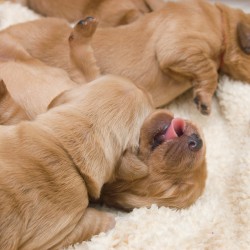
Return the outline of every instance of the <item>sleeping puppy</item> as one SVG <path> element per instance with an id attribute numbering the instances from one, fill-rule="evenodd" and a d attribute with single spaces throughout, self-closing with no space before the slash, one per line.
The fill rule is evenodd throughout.
<path id="1" fill-rule="evenodd" d="M 206 169 L 205 150 L 204 139 L 200 130 L 192 122 L 178 118 L 174 118 L 173 115 L 165 110 L 158 110 L 149 115 L 141 128 L 139 149 L 136 157 L 128 151 L 125 153 L 120 164 L 120 168 L 116 168 L 116 179 L 104 185 L 101 196 L 102 200 L 105 204 L 127 210 L 131 210 L 136 207 L 138 208 L 144 206 L 149 207 L 153 204 L 175 208 L 185 208 L 193 204 L 202 193 L 204 189 L 207 174 Z M 143 177 L 139 179 L 134 179 L 137 170 Z M 148 174 L 141 174 L 142 171 L 148 171 Z"/>
<path id="2" fill-rule="evenodd" d="M 95 79 L 99 76 L 99 69 L 96 64 L 90 42 L 97 26 L 97 22 L 95 18 L 89 17 L 84 20 L 79 21 L 71 31 L 65 40 L 69 49 L 67 56 L 67 64 L 64 64 L 67 69 L 70 69 L 71 76 L 75 81 L 70 78 L 67 72 L 63 69 L 46 64 L 40 60 L 36 59 L 30 52 L 29 48 L 24 44 L 19 43 L 15 36 L 19 34 L 3 33 L 0 37 L 0 76 L 2 80 L 0 82 L 0 124 L 5 125 L 17 123 L 22 120 L 31 120 L 39 114 L 46 112 L 49 104 L 54 98 L 65 90 L 73 88 L 79 83 L 83 84 Z M 48 56 L 51 62 L 53 57 Z M 50 37 L 46 38 L 51 41 Z M 44 54 L 40 50 L 39 53 Z"/>
<path id="3" fill-rule="evenodd" d="M 149 206 L 154 203 L 160 206 L 165 206 L 177 208 L 184 208 L 193 204 L 202 193 L 205 186 L 206 174 L 205 149 L 204 140 L 200 130 L 191 122 L 180 119 L 173 119 L 173 115 L 165 110 L 157 110 L 148 117 L 141 128 L 140 145 L 135 151 L 126 150 L 119 161 L 115 174 L 109 183 L 105 184 L 101 195 L 101 199 L 106 205 L 118 207 L 126 210 L 130 210 L 136 207 Z M 50 103 L 49 108 L 68 102 L 72 98 L 63 94 L 56 98 Z M 14 123 L 20 118 L 17 112 L 11 119 L 15 118 Z M 13 110 L 6 106 L 7 112 L 3 112 L 5 116 Z M 29 114 L 29 109 L 25 111 Z"/>
<path id="4" fill-rule="evenodd" d="M 2 68 L 2 63 L 11 62 L 21 62 L 31 67 L 40 66 L 47 66 L 59 68 L 65 70 L 68 74 L 71 80 L 77 83 L 86 83 L 93 80 L 100 74 L 99 69 L 96 64 L 96 61 L 91 44 L 92 37 L 95 32 L 97 25 L 97 20 L 92 17 L 88 17 L 85 19 L 79 21 L 72 29 L 64 19 L 53 19 L 45 18 L 41 19 L 36 22 L 29 22 L 12 26 L 0 32 L 0 65 Z M 0 68 L 0 76 L 7 86 L 7 84 L 2 75 L 5 70 Z M 58 76 L 63 73 L 57 72 Z M 14 66 L 12 64 L 10 68 Z"/>
<path id="5" fill-rule="evenodd" d="M 144 87 L 153 95 L 154 105 L 158 107 L 166 104 L 191 87 L 194 89 L 194 101 L 201 113 L 207 115 L 211 110 L 211 100 L 218 85 L 218 71 L 240 81 L 250 82 L 250 15 L 238 9 L 234 9 L 218 3 L 212 4 L 204 0 L 185 0 L 176 2 L 167 2 L 163 9 L 146 15 L 137 21 L 127 26 L 107 29 L 100 29 L 96 32 L 92 45 L 102 73 L 113 73 L 127 77 L 140 86 Z"/>
<path id="6" fill-rule="evenodd" d="M 177 2 L 168 2 L 163 9 L 148 14 L 131 24 L 114 28 L 97 29 L 92 41 L 95 54 L 102 73 L 108 73 L 121 75 L 130 79 L 139 86 L 143 86 L 153 96 L 154 106 L 159 107 L 168 103 L 188 89 L 194 87 L 194 101 L 202 114 L 209 114 L 211 110 L 211 100 L 218 83 L 218 71 L 238 80 L 250 82 L 249 66 L 250 28 L 250 17 L 242 11 L 234 9 L 221 4 L 213 4 L 203 0 L 188 0 Z M 69 51 L 67 38 L 72 30 L 63 20 L 49 18 L 10 27 L 0 33 L 0 38 L 7 35 L 15 38 L 17 42 L 26 47 L 33 56 L 47 64 L 65 69 L 73 80 L 72 68 L 68 67 Z M 5 41 L 0 40 L 0 48 Z"/>
<path id="7" fill-rule="evenodd" d="M 75 22 L 89 15 L 94 16 L 100 21 L 100 25 L 104 27 L 109 27 L 127 24 L 133 22 L 144 14 L 155 10 L 160 8 L 164 4 L 162 0 L 96 0 L 70 0 L 72 1 L 64 0 L 12 0 L 10 1 L 20 3 L 45 16 L 51 17 L 55 17 L 64 18 L 71 22 Z"/>
<path id="8" fill-rule="evenodd" d="M 128 80 L 113 76 L 105 76 L 85 85 L 66 91 L 54 99 L 48 112 L 38 116 L 34 121 L 24 121 L 16 125 L 0 127 L 0 249 L 59 249 L 87 239 L 94 235 L 112 228 L 115 223 L 114 218 L 109 214 L 89 207 L 89 199 L 99 199 L 102 185 L 112 179 L 119 160 L 124 151 L 135 149 L 138 145 L 140 128 L 145 118 L 152 110 L 152 105 L 149 97 Z"/>

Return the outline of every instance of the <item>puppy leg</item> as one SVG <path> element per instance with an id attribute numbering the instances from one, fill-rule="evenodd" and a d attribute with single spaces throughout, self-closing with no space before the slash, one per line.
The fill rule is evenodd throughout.
<path id="1" fill-rule="evenodd" d="M 53 249 L 60 249 L 76 243 L 84 241 L 89 239 L 93 236 L 98 234 L 102 232 L 106 232 L 111 229 L 115 226 L 115 219 L 112 214 L 105 212 L 99 211 L 93 208 L 87 208 L 84 215 L 71 233 L 66 237 L 64 239 L 61 243 L 55 246 L 53 246 Z"/>
<path id="2" fill-rule="evenodd" d="M 70 53 L 72 62 L 72 64 L 80 70 L 83 74 L 87 82 L 95 79 L 100 73 L 99 69 L 96 64 L 96 59 L 95 59 L 93 50 L 91 46 L 91 39 L 96 29 L 98 23 L 96 19 L 92 17 L 87 17 L 87 18 L 78 22 L 75 26 L 69 38 Z"/>
<path id="3" fill-rule="evenodd" d="M 203 58 L 200 62 L 194 60 L 193 64 L 197 63 L 193 80 L 194 88 L 193 92 L 194 96 L 194 102 L 196 105 L 198 110 L 204 115 L 209 115 L 211 111 L 211 106 L 212 98 L 216 90 L 218 83 L 218 75 L 217 68 L 215 64 L 212 60 L 205 58 Z"/>
<path id="4" fill-rule="evenodd" d="M 181 76 L 192 81 L 194 88 L 194 101 L 198 109 L 201 113 L 205 115 L 209 115 L 211 111 L 211 101 L 217 87 L 218 81 L 218 75 L 216 63 L 211 59 L 207 55 L 200 51 L 194 51 L 187 48 L 182 49 L 174 55 L 170 52 L 168 57 L 164 58 L 162 56 L 160 64 L 162 69 L 165 73 L 170 75 L 173 73 Z M 178 57 L 176 56 L 181 55 Z"/>

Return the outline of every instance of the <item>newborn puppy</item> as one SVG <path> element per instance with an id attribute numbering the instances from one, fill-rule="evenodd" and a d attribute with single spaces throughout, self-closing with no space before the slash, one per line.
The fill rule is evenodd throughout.
<path id="1" fill-rule="evenodd" d="M 174 118 L 172 114 L 164 110 L 157 110 L 150 115 L 145 121 L 141 129 L 139 150 L 136 157 L 128 151 L 124 154 L 120 167 L 116 169 L 116 179 L 104 185 L 101 196 L 102 201 L 108 205 L 118 207 L 127 210 L 144 206 L 149 207 L 153 204 L 176 208 L 185 208 L 193 204 L 202 193 L 204 189 L 207 174 L 206 170 L 205 149 L 204 138 L 200 131 L 194 124 L 189 121 L 178 118 Z M 136 175 L 137 170 L 139 173 L 144 172 L 143 178 L 135 180 L 133 176 Z M 130 172 L 133 168 L 133 173 Z"/>
<path id="2" fill-rule="evenodd" d="M 219 72 L 228 75 L 237 80 L 250 82 L 249 55 L 250 41 L 249 37 L 250 29 L 250 17 L 242 11 L 228 7 L 222 4 L 213 4 L 203 0 L 187 0 L 178 2 L 167 2 L 161 10 L 150 13 L 130 24 L 113 28 L 98 29 L 93 37 L 92 44 L 101 72 L 120 75 L 130 79 L 139 86 L 143 86 L 153 96 L 154 106 L 159 107 L 168 103 L 188 89 L 194 87 L 194 101 L 202 114 L 209 114 L 211 110 L 211 99 L 217 87 Z M 14 37 L 19 44 L 26 48 L 32 56 L 51 66 L 62 68 L 67 71 L 71 79 L 77 82 L 74 72 L 75 68 L 70 66 L 68 39 L 69 35 L 72 31 L 65 21 L 50 18 L 13 26 L 1 32 L 0 37 L 0 47 L 8 41 L 2 37 Z"/>
<path id="3" fill-rule="evenodd" d="M 96 32 L 92 45 L 102 73 L 113 73 L 124 76 L 132 80 L 136 84 L 145 88 L 153 95 L 154 105 L 158 107 L 166 104 L 191 87 L 194 89 L 194 100 L 201 113 L 207 115 L 211 110 L 211 100 L 218 85 L 218 71 L 240 81 L 250 82 L 250 16 L 239 9 L 234 9 L 220 3 L 212 4 L 208 1 L 200 0 L 185 0 L 176 2 L 167 2 L 161 10 L 146 15 L 136 22 L 126 26 L 107 29 L 100 29 Z"/>
<path id="4" fill-rule="evenodd" d="M 36 58 L 30 52 L 30 47 L 25 42 L 25 37 L 22 44 L 17 39 L 19 32 L 4 33 L 0 35 L 0 76 L 2 80 L 0 83 L 0 124 L 5 125 L 17 123 L 21 120 L 31 120 L 39 114 L 46 112 L 49 104 L 55 97 L 64 91 L 73 87 L 77 86 L 77 83 L 85 84 L 99 76 L 99 70 L 96 64 L 90 42 L 97 25 L 96 19 L 89 17 L 78 22 L 65 39 L 67 46 L 67 61 L 64 65 L 66 69 L 70 69 L 72 80 L 63 68 L 54 67 L 53 63 L 47 64 Z M 45 56 L 51 61 L 53 61 L 53 56 L 48 55 L 50 50 L 45 48 Z M 50 42 L 54 39 L 48 35 L 46 38 Z M 43 54 L 43 51 L 36 51 L 33 53 Z M 32 43 L 28 44 L 32 47 Z M 34 40 L 36 35 L 34 34 Z"/>
<path id="5" fill-rule="evenodd" d="M 95 199 L 99 198 L 102 185 L 112 179 L 119 160 L 124 151 L 135 149 L 138 145 L 140 128 L 145 118 L 152 110 L 151 102 L 147 95 L 130 82 L 124 79 L 113 76 L 105 76 L 86 85 L 73 88 L 56 97 L 50 106 L 51 110 L 39 116 L 33 121 L 24 121 L 14 126 L 0 126 L 0 249 L 59 249 L 87 239 L 94 235 L 112 228 L 115 223 L 114 218 L 110 214 L 88 207 L 89 199 Z"/>
<path id="6" fill-rule="evenodd" d="M 94 16 L 99 20 L 101 26 L 106 27 L 122 25 L 130 23 L 134 21 L 140 17 L 144 14 L 155 10 L 160 8 L 164 4 L 162 0 L 96 0 L 70 0 L 72 1 L 64 0 L 12 0 L 12 2 L 20 3 L 24 5 L 45 16 L 51 17 L 55 17 L 64 18 L 71 22 L 75 22 L 89 15 Z"/>
<path id="7" fill-rule="evenodd" d="M 11 26 L 8 28 L 0 32 L 0 70 L 2 64 L 8 62 L 20 62 L 32 67 L 43 65 L 62 69 L 67 72 L 71 80 L 77 83 L 86 83 L 95 79 L 100 74 L 91 45 L 92 37 L 95 32 L 97 25 L 97 20 L 92 17 L 88 17 L 85 19 L 79 21 L 72 29 L 66 21 L 62 19 L 46 18 L 41 19 L 34 22 L 29 22 Z M 7 85 L 6 81 L 2 76 L 3 73 L 0 71 L 0 75 L 6 84 Z M 57 72 L 58 76 L 63 73 Z"/>

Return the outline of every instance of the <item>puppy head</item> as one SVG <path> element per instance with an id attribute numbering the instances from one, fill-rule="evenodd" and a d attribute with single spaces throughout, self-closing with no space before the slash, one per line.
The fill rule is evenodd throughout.
<path id="1" fill-rule="evenodd" d="M 15 101 L 10 94 L 3 80 L 0 80 L 0 124 L 3 125 L 10 125 L 15 124 L 23 120 L 29 120 L 29 119 L 26 113 Z"/>
<path id="2" fill-rule="evenodd" d="M 146 165 L 148 169 L 146 176 L 136 180 L 128 180 L 124 178 L 117 178 L 113 183 L 109 183 L 104 186 L 102 193 L 102 200 L 108 205 L 122 208 L 128 210 L 136 207 L 147 206 L 154 204 L 176 208 L 184 208 L 193 204 L 202 193 L 205 186 L 206 174 L 205 148 L 203 136 L 196 126 L 190 122 L 179 118 L 175 118 L 168 112 L 164 110 L 157 110 L 146 119 L 141 129 L 139 151 L 137 157 L 142 162 L 141 166 L 137 165 L 138 170 Z"/>
<path id="3" fill-rule="evenodd" d="M 236 80 L 242 80 L 240 81 L 250 82 L 250 20 L 250 14 L 245 14 L 243 11 L 230 8 L 223 5 L 218 5 L 221 9 L 224 20 L 223 25 L 225 36 L 224 40 L 226 50 L 223 59 L 222 71 L 232 77 Z"/>

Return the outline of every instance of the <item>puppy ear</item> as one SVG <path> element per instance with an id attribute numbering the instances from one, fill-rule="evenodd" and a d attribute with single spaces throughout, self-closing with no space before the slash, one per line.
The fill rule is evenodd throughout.
<path id="1" fill-rule="evenodd" d="M 250 24 L 244 23 L 242 22 L 238 24 L 237 29 L 237 35 L 239 44 L 242 51 L 249 55 L 250 55 Z"/>
<path id="2" fill-rule="evenodd" d="M 47 109 L 48 110 L 52 108 L 66 103 L 70 101 L 70 99 L 69 90 L 67 90 L 61 93 L 52 100 L 48 106 Z"/>
<path id="3" fill-rule="evenodd" d="M 120 179 L 128 181 L 134 181 L 134 180 L 142 178 L 148 175 L 149 174 L 149 170 L 148 166 L 137 157 L 138 156 L 130 152 L 126 152 L 122 157 L 120 166 L 119 167 L 117 171 L 116 176 L 119 180 Z"/>
<path id="4" fill-rule="evenodd" d="M 8 91 L 6 86 L 3 80 L 0 80 L 0 98 L 2 98 L 8 94 Z"/>

